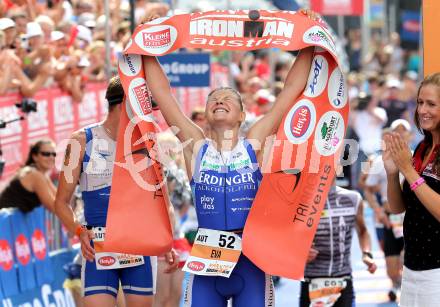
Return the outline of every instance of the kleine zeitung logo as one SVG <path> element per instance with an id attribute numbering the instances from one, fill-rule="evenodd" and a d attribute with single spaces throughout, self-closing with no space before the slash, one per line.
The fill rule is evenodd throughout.
<path id="1" fill-rule="evenodd" d="M 313 26 L 303 34 L 303 41 L 308 44 L 317 45 L 318 45 L 330 51 L 335 54 L 336 52 L 336 47 L 331 35 L 320 26 Z"/>
<path id="2" fill-rule="evenodd" d="M 289 141 L 294 144 L 300 144 L 305 142 L 311 135 L 315 126 L 316 122 L 316 110 L 313 104 L 310 100 L 306 99 L 302 99 L 296 103 L 288 113 L 285 120 L 284 125 L 284 131 Z"/>
<path id="3" fill-rule="evenodd" d="M 153 26 L 140 31 L 136 35 L 134 40 L 138 47 L 151 54 L 156 55 L 161 55 L 165 53 L 171 49 L 176 41 L 177 37 L 177 30 L 173 26 L 167 25 L 156 25 L 158 26 Z"/>

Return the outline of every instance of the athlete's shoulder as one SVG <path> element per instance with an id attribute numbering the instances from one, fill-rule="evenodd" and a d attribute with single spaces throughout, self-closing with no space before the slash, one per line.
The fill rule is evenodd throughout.
<path id="1" fill-rule="evenodd" d="M 348 189 L 342 187 L 336 186 L 336 192 L 338 196 L 346 196 L 352 199 L 353 199 L 357 200 L 362 198 L 361 194 L 357 191 Z"/>

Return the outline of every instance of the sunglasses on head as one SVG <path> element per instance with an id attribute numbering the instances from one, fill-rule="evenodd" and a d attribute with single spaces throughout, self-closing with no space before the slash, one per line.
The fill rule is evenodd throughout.
<path id="1" fill-rule="evenodd" d="M 51 152 L 41 151 L 38 153 L 45 157 L 49 157 L 50 156 L 56 157 L 56 153 L 55 152 Z"/>

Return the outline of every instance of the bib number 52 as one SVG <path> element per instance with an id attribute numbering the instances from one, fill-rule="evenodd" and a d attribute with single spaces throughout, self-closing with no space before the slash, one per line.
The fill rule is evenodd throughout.
<path id="1" fill-rule="evenodd" d="M 219 247 L 224 247 L 234 249 L 235 238 L 234 236 L 230 236 L 223 234 L 221 234 L 219 238 Z"/>

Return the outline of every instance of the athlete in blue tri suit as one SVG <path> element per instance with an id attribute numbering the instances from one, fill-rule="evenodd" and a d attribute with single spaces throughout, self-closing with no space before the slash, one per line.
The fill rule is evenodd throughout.
<path id="1" fill-rule="evenodd" d="M 98 270 L 95 260 L 95 253 L 92 233 L 104 229 L 106 223 L 113 167 L 116 148 L 116 139 L 121 109 L 124 92 L 119 77 L 113 77 L 110 81 L 106 93 L 109 109 L 106 119 L 102 122 L 87 127 L 74 133 L 68 146 L 66 152 L 63 170 L 60 175 L 59 185 L 55 205 L 55 212 L 70 232 L 79 234 L 81 241 L 81 247 L 84 260 L 82 266 L 82 277 L 84 301 L 84 306 L 114 306 L 120 283 L 124 293 L 127 306 L 152 306 L 152 296 L 155 291 L 156 257 L 143 257 L 144 264 L 136 266 L 116 269 Z M 83 227 L 76 222 L 69 203 L 78 181 L 84 203 L 84 213 L 87 227 Z M 178 263 L 174 257 L 174 252 L 170 252 L 166 256 L 169 262 L 169 271 L 175 269 Z"/>
<path id="2" fill-rule="evenodd" d="M 144 67 L 148 85 L 169 127 L 178 127 L 177 137 L 185 144 L 183 149 L 188 176 L 191 182 L 199 226 L 208 229 L 233 232 L 240 235 L 244 227 L 246 219 L 259 186 L 262 176 L 260 170 L 266 138 L 275 133 L 291 104 L 303 91 L 306 85 L 312 60 L 313 48 L 306 48 L 300 52 L 287 77 L 284 88 L 271 110 L 250 128 L 245 138 L 239 138 L 239 129 L 245 118 L 241 96 L 236 90 L 227 87 L 214 90 L 208 96 L 205 112 L 209 133 L 207 137 L 198 126 L 185 116 L 171 92 L 169 82 L 166 76 L 155 57 L 144 57 Z M 256 307 L 273 306 L 273 288 L 270 276 L 267 275 L 242 254 L 230 277 L 191 275 L 185 295 L 185 306 L 202 307 L 218 307 L 227 305 L 227 300 L 231 298 L 235 307 L 251 306 Z"/>

